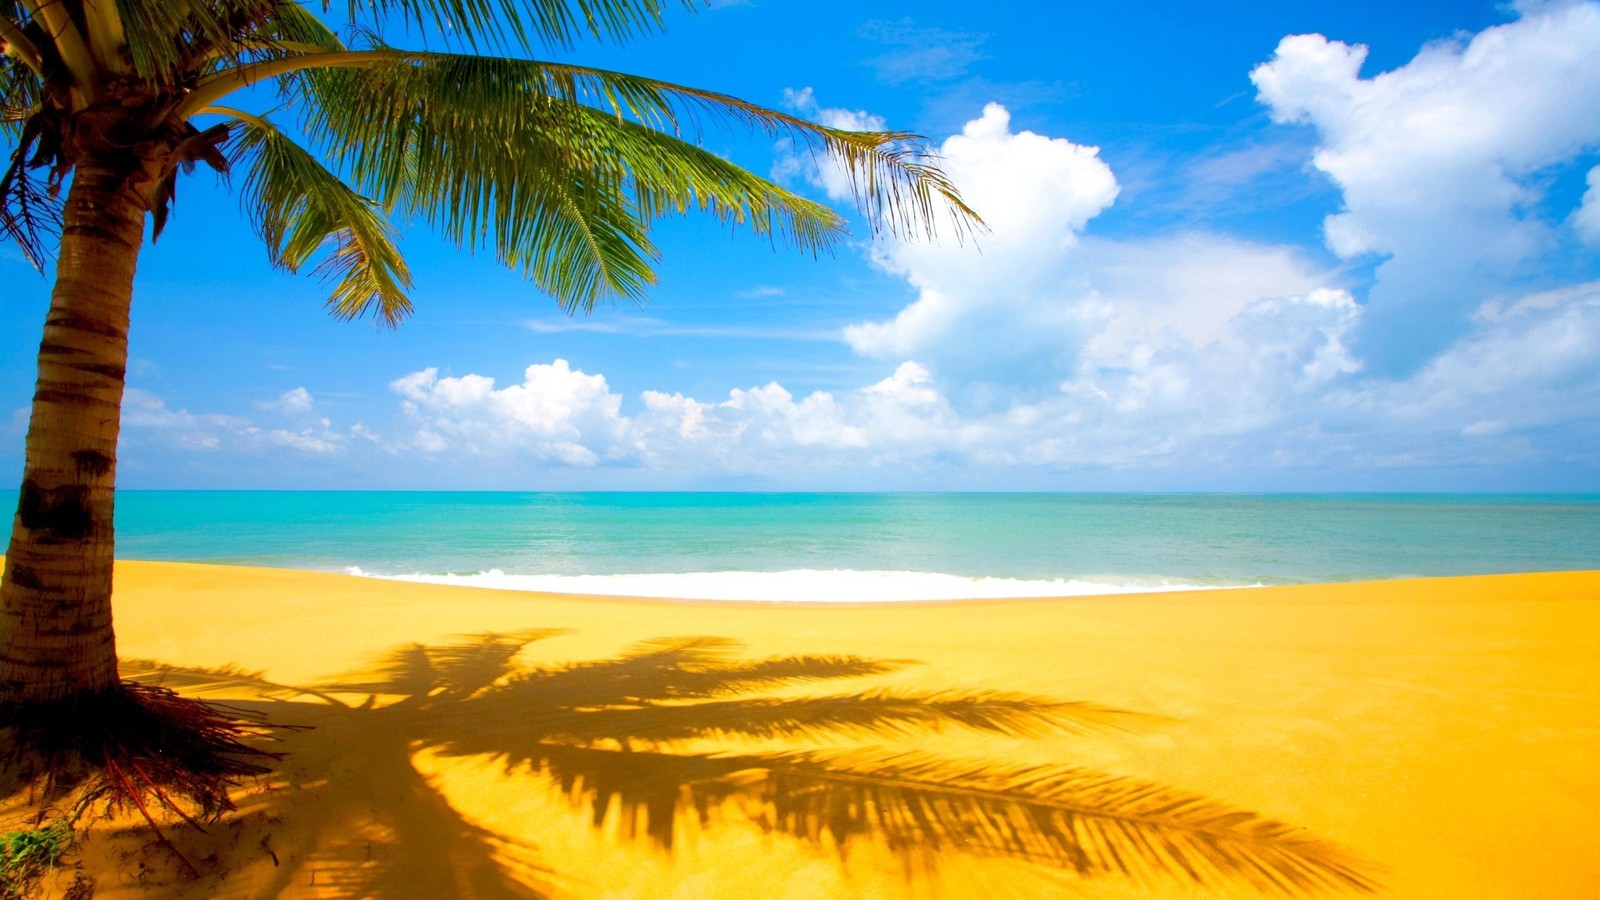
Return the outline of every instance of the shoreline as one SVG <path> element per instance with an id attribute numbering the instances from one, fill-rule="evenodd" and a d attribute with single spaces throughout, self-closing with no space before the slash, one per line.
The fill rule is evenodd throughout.
<path id="1" fill-rule="evenodd" d="M 940 572 L 892 570 L 798 569 L 779 571 L 725 571 L 559 575 L 508 574 L 498 569 L 468 574 L 374 574 L 350 566 L 342 573 L 383 580 L 578 597 L 606 596 L 682 600 L 696 602 L 848 603 L 954 602 L 1030 598 L 1054 598 L 1250 588 L 1266 585 L 1210 585 L 1181 583 L 1183 579 L 1102 576 L 1054 577 L 971 576 Z"/>
<path id="2" fill-rule="evenodd" d="M 714 727 L 691 740 L 668 741 L 672 753 L 922 753 L 986 767 L 1069 766 L 1166 786 L 1284 823 L 1358 859 L 1386 897 L 1588 897 L 1600 879 L 1600 773 L 1600 570 L 1102 596 L 865 603 L 717 602 L 518 593 L 279 569 L 118 561 L 115 614 L 126 672 L 263 712 L 273 722 L 316 726 L 284 737 L 285 770 L 267 784 L 244 790 L 236 824 L 204 836 L 173 830 L 192 858 L 217 860 L 205 883 L 185 885 L 155 851 L 138 850 L 147 889 L 164 896 L 330 896 L 332 875 L 376 897 L 459 895 L 465 857 L 498 887 L 475 895 L 508 898 L 531 886 L 557 896 L 925 896 L 931 883 L 907 881 L 905 861 L 866 838 L 853 841 L 848 865 L 823 847 L 754 827 L 733 807 L 677 819 L 671 852 L 632 837 L 613 807 L 602 824 L 525 763 L 527 730 L 553 713 L 505 699 L 495 716 L 446 715 L 447 733 L 394 731 L 407 720 L 384 716 L 397 697 L 332 692 L 345 707 L 259 686 L 267 682 L 307 689 L 373 681 L 405 647 L 461 647 L 465 636 L 536 634 L 511 660 L 531 673 L 632 672 L 642 647 L 695 646 L 734 666 L 771 658 L 874 660 L 875 672 L 736 691 L 718 703 L 839 696 L 992 694 L 1042 697 L 1125 711 L 1103 728 L 807 727 L 797 732 L 739 736 L 747 712 L 719 726 L 682 711 L 677 727 Z M 973 857 L 950 849 L 936 853 L 940 890 L 955 897 L 1009 885 L 1017 896 L 1054 896 L 1064 889 L 1090 898 L 1263 896 L 1233 875 L 1199 888 L 1169 874 L 1140 877 L 1051 875 L 1019 859 Z M 102 823 L 81 847 L 81 861 L 109 898 L 145 896 L 126 879 L 131 838 Z M 428 833 L 445 846 L 422 853 Z"/>

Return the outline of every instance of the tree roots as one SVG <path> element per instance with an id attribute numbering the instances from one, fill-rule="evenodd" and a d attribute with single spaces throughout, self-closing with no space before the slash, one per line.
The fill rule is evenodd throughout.
<path id="1" fill-rule="evenodd" d="M 281 755 L 245 742 L 267 736 L 275 727 L 242 710 L 186 698 L 165 687 L 124 682 L 116 688 L 55 703 L 0 707 L 0 767 L 14 784 L 42 792 L 40 808 L 75 793 L 73 820 L 99 803 L 112 815 L 134 808 L 149 823 L 159 841 L 173 851 L 195 875 L 194 868 L 172 846 L 155 821 L 154 810 L 164 809 L 196 828 L 235 808 L 228 791 L 242 778 L 263 775 Z"/>

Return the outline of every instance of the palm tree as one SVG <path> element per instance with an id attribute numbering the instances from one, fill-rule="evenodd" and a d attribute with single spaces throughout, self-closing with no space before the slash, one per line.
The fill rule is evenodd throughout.
<path id="1" fill-rule="evenodd" d="M 42 270 L 54 256 L 57 276 L 41 343 L 23 481 L 0 596 L 0 726 L 126 695 L 119 683 L 111 615 L 114 484 L 132 283 L 148 217 L 158 237 L 175 197 L 177 175 L 202 163 L 222 173 L 239 170 L 244 202 L 274 264 L 293 272 L 310 265 L 329 282 L 331 314 L 398 324 L 411 309 L 408 274 L 391 221 L 423 221 L 463 248 L 489 250 L 571 311 L 642 294 L 653 279 L 649 225 L 664 215 L 698 210 L 815 252 L 844 232 L 842 217 L 695 145 L 696 131 L 707 122 L 729 120 L 806 146 L 845 167 L 873 228 L 925 233 L 945 211 L 958 230 L 979 221 L 926 155 L 924 141 L 904 132 L 856 133 L 826 128 L 722 94 L 609 71 L 529 57 L 539 48 L 563 48 L 579 38 L 621 41 L 662 26 L 664 0 L 350 0 L 342 29 L 294 0 L 0 0 L 0 137 L 11 150 L 0 184 L 0 231 Z M 381 34 L 391 20 L 450 53 L 393 48 Z"/>

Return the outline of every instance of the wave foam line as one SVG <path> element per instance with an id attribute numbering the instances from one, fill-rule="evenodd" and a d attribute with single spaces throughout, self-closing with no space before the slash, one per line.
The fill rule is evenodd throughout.
<path id="1" fill-rule="evenodd" d="M 1224 586 L 1191 584 L 1172 579 L 1137 579 L 1129 581 L 1100 581 L 1081 579 L 1034 580 L 998 577 L 974 577 L 925 572 L 838 570 L 793 570 L 778 572 L 713 572 L 598 575 L 543 575 L 509 574 L 497 569 L 475 574 L 422 574 L 380 575 L 349 566 L 348 574 L 405 581 L 546 593 L 733 601 L 821 602 L 862 602 L 1091 596 L 1117 594 L 1215 589 Z"/>

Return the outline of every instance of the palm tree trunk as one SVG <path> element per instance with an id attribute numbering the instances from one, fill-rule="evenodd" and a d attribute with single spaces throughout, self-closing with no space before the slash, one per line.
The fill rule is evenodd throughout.
<path id="1" fill-rule="evenodd" d="M 65 207 L 56 281 L 42 339 L 20 496 L 0 591 L 0 708 L 48 704 L 109 690 L 119 685 L 111 611 L 115 463 L 127 353 L 127 333 L 135 267 L 142 240 L 147 204 L 134 184 L 125 155 L 118 165 L 87 160 L 76 168 Z"/>

